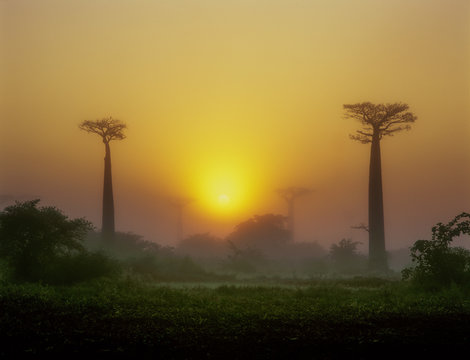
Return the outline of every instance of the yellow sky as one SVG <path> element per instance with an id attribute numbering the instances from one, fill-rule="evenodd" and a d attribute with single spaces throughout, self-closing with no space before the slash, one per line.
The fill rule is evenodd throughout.
<path id="1" fill-rule="evenodd" d="M 359 125 L 343 117 L 342 104 L 360 102 L 406 102 L 419 118 L 411 131 L 384 140 L 382 147 L 387 248 L 398 248 L 430 233 L 430 228 L 436 221 L 446 221 L 461 211 L 470 211 L 470 5 L 467 0 L 320 0 L 169 0 L 165 1 L 83 0 L 0 0 L 1 22 L 0 73 L 1 168 L 0 193 L 17 196 L 38 196 L 73 216 L 85 216 L 99 226 L 104 149 L 99 139 L 78 130 L 78 122 L 111 116 L 128 123 L 127 140 L 112 143 L 113 176 L 118 230 L 135 232 L 161 243 L 171 243 L 175 237 L 174 212 L 165 201 L 166 197 L 186 195 L 198 199 L 186 209 L 185 234 L 210 231 L 223 236 L 239 221 L 256 214 L 286 211 L 274 189 L 291 185 L 313 187 L 315 192 L 298 202 L 296 226 L 299 240 L 318 241 L 327 245 L 347 236 L 365 242 L 364 235 L 349 226 L 367 221 L 367 185 L 369 148 L 347 138 Z M 230 198 L 229 205 L 217 202 L 222 193 Z"/>

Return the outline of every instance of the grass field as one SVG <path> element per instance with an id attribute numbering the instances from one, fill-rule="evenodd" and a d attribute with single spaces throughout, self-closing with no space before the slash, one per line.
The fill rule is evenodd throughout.
<path id="1" fill-rule="evenodd" d="M 173 284 L 144 283 L 132 280 L 118 281 L 104 280 L 68 287 L 1 284 L 0 289 L 0 334 L 3 344 L 0 349 L 1 358 L 13 357 L 21 354 L 44 355 L 59 353 L 139 356 L 164 359 L 197 358 L 230 359 L 271 358 L 384 358 L 417 356 L 423 358 L 443 352 L 450 356 L 459 350 L 466 349 L 470 339 L 470 297 L 465 291 L 453 287 L 438 293 L 424 293 L 414 290 L 402 281 L 370 278 L 355 278 L 339 280 L 288 280 L 259 283 L 255 281 L 249 282 Z"/>

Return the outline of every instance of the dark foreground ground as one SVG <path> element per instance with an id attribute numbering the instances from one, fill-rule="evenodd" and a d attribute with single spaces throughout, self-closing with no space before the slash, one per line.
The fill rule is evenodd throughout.
<path id="1" fill-rule="evenodd" d="M 0 289 L 0 358 L 16 358 L 20 355 L 45 356 L 58 354 L 79 355 L 97 355 L 101 358 L 122 356 L 164 359 L 353 359 L 413 358 L 422 359 L 443 355 L 448 359 L 457 358 L 459 352 L 467 353 L 470 343 L 470 299 L 458 289 L 432 294 L 414 292 L 399 283 L 332 283 L 295 286 L 245 286 L 223 285 L 201 286 L 152 286 L 121 282 L 117 283 L 103 282 L 66 288 L 49 287 L 34 285 L 3 285 Z"/>

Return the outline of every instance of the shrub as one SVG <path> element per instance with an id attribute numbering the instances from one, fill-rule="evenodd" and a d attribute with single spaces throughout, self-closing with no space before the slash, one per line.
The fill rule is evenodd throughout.
<path id="1" fill-rule="evenodd" d="M 411 257 L 413 265 L 401 271 L 403 280 L 410 280 L 414 283 L 422 287 L 432 289 L 445 287 L 453 284 L 462 285 L 470 282 L 470 251 L 460 247 L 451 247 L 450 245 L 453 239 L 461 235 L 470 235 L 470 214 L 466 213 L 462 213 L 447 224 L 438 223 L 432 229 L 432 240 L 417 240 L 411 248 Z"/>
<path id="2" fill-rule="evenodd" d="M 81 241 L 91 228 L 91 224 L 83 219 L 69 219 L 59 210 L 54 207 L 38 207 L 39 200 L 33 200 L 6 207 L 0 214 L 0 256 L 6 260 L 11 269 L 11 275 L 15 278 L 21 280 L 35 281 L 39 280 L 48 264 L 59 256 L 63 256 L 84 251 Z"/>
<path id="3" fill-rule="evenodd" d="M 82 244 L 83 239 L 92 228 L 92 224 L 82 218 L 76 219 L 70 219 L 55 207 L 38 207 L 39 200 L 33 200 L 6 207 L 0 214 L 0 256 L 6 264 L 8 277 L 14 280 L 23 281 L 67 284 L 109 274 L 116 271 L 118 265 L 102 254 L 87 252 Z"/>

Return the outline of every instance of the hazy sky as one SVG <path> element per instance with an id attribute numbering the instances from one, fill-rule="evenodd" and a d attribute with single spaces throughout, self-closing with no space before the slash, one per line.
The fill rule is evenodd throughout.
<path id="1" fill-rule="evenodd" d="M 386 246 L 390 249 L 411 245 L 417 238 L 429 237 L 431 227 L 438 221 L 446 222 L 462 211 L 470 212 L 470 2 L 466 0 L 151 0 L 1 0 L 0 91 L 0 194 L 19 198 L 40 197 L 43 203 L 55 205 L 72 217 L 86 217 L 100 228 L 104 146 L 98 137 L 78 130 L 79 122 L 112 116 L 128 123 L 127 140 L 111 143 L 117 230 L 135 232 L 161 244 L 172 244 L 176 235 L 176 214 L 165 198 L 189 195 L 197 200 L 186 208 L 184 233 L 209 232 L 224 237 L 237 223 L 255 214 L 287 212 L 276 188 L 294 185 L 314 188 L 314 193 L 298 201 L 296 229 L 298 241 L 318 241 L 326 246 L 347 237 L 366 243 L 365 233 L 349 227 L 367 221 L 367 199 L 369 146 L 348 139 L 359 124 L 344 118 L 343 104 L 367 101 L 378 103 L 406 102 L 418 118 L 411 131 L 387 138 L 382 143 L 386 236 Z M 226 195 L 231 201 L 219 202 L 219 195 Z"/>

